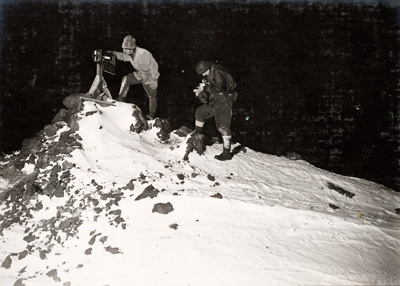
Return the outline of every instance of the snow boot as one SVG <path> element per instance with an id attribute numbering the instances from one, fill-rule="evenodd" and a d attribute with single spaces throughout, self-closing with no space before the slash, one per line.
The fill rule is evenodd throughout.
<path id="1" fill-rule="evenodd" d="M 232 155 L 229 149 L 224 148 L 222 153 L 218 155 L 215 156 L 215 159 L 222 161 L 231 160 L 233 156 Z"/>
<path id="2" fill-rule="evenodd" d="M 220 155 L 216 155 L 215 158 L 221 161 L 231 160 L 233 156 L 230 151 L 231 147 L 231 136 L 222 136 L 223 140 L 223 151 Z"/>

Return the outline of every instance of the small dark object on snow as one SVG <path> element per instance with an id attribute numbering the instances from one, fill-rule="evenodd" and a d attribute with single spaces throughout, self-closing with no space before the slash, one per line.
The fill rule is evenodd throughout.
<path id="1" fill-rule="evenodd" d="M 211 181 L 215 181 L 215 177 L 209 174 L 208 173 L 207 178 Z"/>
<path id="2" fill-rule="evenodd" d="M 171 224 L 169 227 L 173 229 L 177 230 L 178 226 L 178 224 L 174 223 L 175 224 Z"/>
<path id="3" fill-rule="evenodd" d="M 396 214 L 400 214 L 400 208 L 396 208 L 395 210 Z"/>
<path id="4" fill-rule="evenodd" d="M 173 131 L 177 136 L 181 137 L 185 137 L 193 131 L 193 130 L 185 126 L 181 126 L 178 130 Z"/>
<path id="5" fill-rule="evenodd" d="M 132 104 L 133 111 L 132 116 L 137 119 L 135 124 L 132 124 L 130 127 L 130 131 L 137 133 L 139 133 L 141 132 L 149 129 L 148 123 L 142 112 L 137 106 Z"/>
<path id="6" fill-rule="evenodd" d="M 337 206 L 332 204 L 329 204 L 329 208 L 330 207 L 333 209 L 341 209 Z"/>
<path id="7" fill-rule="evenodd" d="M 328 183 L 328 188 L 337 192 L 350 198 L 352 198 L 355 194 L 345 190 L 342 188 L 333 184 L 333 183 L 328 182 L 327 185 Z"/>
<path id="8" fill-rule="evenodd" d="M 224 197 L 219 193 L 216 194 L 209 196 L 211 197 L 221 199 Z"/>
<path id="9" fill-rule="evenodd" d="M 242 145 L 241 145 L 234 147 L 231 153 L 233 156 L 237 154 L 242 151 L 244 152 L 242 153 L 246 153 L 247 152 L 246 148 Z"/>
<path id="10" fill-rule="evenodd" d="M 185 176 L 182 174 L 177 174 L 178 179 L 183 180 L 184 180 Z"/>
<path id="11" fill-rule="evenodd" d="M 167 203 L 159 203 L 155 204 L 152 211 L 153 213 L 156 212 L 163 214 L 167 214 L 173 211 L 174 209 L 171 203 L 169 202 Z"/>
<path id="12" fill-rule="evenodd" d="M 148 197 L 153 198 L 157 197 L 157 196 L 159 192 L 157 189 L 155 189 L 151 184 L 144 189 L 144 191 L 134 200 L 137 201 Z"/>
<path id="13" fill-rule="evenodd" d="M 105 248 L 106 251 L 111 253 L 113 254 L 117 254 L 122 253 L 118 247 L 114 247 L 108 246 Z"/>
<path id="14" fill-rule="evenodd" d="M 2 267 L 8 269 L 11 267 L 12 262 L 11 255 L 8 255 L 3 262 L 1 266 Z"/>
<path id="15" fill-rule="evenodd" d="M 160 130 L 157 134 L 157 137 L 162 141 L 169 139 L 171 130 L 170 124 L 168 120 L 166 119 L 155 118 L 154 127 L 160 128 Z"/>
<path id="16" fill-rule="evenodd" d="M 205 150 L 204 139 L 204 135 L 197 131 L 193 131 L 189 136 L 190 136 L 188 140 L 187 141 L 187 145 L 186 152 L 183 159 L 186 161 L 190 160 L 189 159 L 188 157 L 190 152 L 191 153 L 194 149 L 199 155 L 203 155 Z"/>
<path id="17" fill-rule="evenodd" d="M 292 152 L 287 152 L 286 156 L 284 156 L 288 159 L 293 160 L 302 160 L 301 154 L 300 156 L 298 153 Z"/>

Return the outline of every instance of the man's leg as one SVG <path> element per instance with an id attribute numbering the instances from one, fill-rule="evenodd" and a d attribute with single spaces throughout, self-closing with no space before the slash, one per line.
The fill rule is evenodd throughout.
<path id="1" fill-rule="evenodd" d="M 117 100 L 120 101 L 125 101 L 126 97 L 130 87 L 130 85 L 138 84 L 142 82 L 134 76 L 134 73 L 131 73 L 123 77 L 121 84 L 121 85 L 118 98 Z"/>
<path id="2" fill-rule="evenodd" d="M 158 100 L 157 99 L 157 89 L 152 89 L 149 85 L 145 84 L 143 84 L 143 86 L 149 99 L 149 113 L 148 115 L 149 119 L 154 119 L 157 109 Z"/>
<path id="3" fill-rule="evenodd" d="M 203 131 L 203 127 L 206 119 L 208 119 L 214 116 L 215 115 L 214 110 L 214 109 L 205 104 L 197 108 L 195 116 L 196 120 L 195 121 L 195 130 L 201 133 Z"/>
<path id="4" fill-rule="evenodd" d="M 223 151 L 220 155 L 216 155 L 215 158 L 222 161 L 229 160 L 234 156 L 230 153 L 231 145 L 231 131 L 230 127 L 233 114 L 231 104 L 226 100 L 222 100 L 216 104 L 215 107 L 216 126 L 219 132 L 221 133 L 223 141 Z"/>

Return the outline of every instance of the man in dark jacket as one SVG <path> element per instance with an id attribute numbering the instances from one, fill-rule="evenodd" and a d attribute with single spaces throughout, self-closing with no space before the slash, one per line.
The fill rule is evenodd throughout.
<path id="1" fill-rule="evenodd" d="M 232 109 L 235 95 L 231 92 L 235 89 L 236 84 L 229 71 L 224 67 L 216 63 L 212 63 L 209 61 L 200 61 L 196 66 L 196 72 L 201 75 L 205 76 L 206 79 L 204 88 L 198 95 L 200 101 L 204 104 L 197 109 L 196 112 L 195 131 L 202 132 L 205 120 L 215 116 L 216 127 L 222 136 L 223 142 L 223 151 L 220 155 L 216 155 L 215 158 L 223 161 L 232 159 L 232 155 L 230 151 L 231 147 L 231 131 L 230 127 L 233 113 Z"/>

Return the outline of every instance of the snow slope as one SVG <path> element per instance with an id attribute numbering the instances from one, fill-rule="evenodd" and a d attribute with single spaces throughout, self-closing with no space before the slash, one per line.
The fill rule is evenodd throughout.
<path id="1" fill-rule="evenodd" d="M 182 160 L 186 149 L 186 139 L 173 132 L 169 140 L 162 142 L 157 137 L 158 129 L 154 127 L 138 134 L 128 130 L 135 119 L 132 115 L 132 105 L 118 102 L 114 106 L 104 107 L 92 102 L 85 102 L 78 121 L 82 147 L 52 163 L 60 167 L 59 180 L 69 180 L 62 197 L 35 194 L 25 203 L 30 215 L 4 229 L 0 238 L 0 285 L 61 285 L 65 286 L 134 285 L 389 285 L 400 285 L 400 215 L 395 213 L 400 206 L 400 194 L 370 181 L 338 175 L 315 167 L 301 159 L 296 161 L 253 151 L 240 152 L 230 161 L 221 162 L 213 158 L 222 150 L 221 144 L 208 145 L 205 155 L 190 153 L 189 162 Z M 13 206 L 9 198 L 0 204 L 2 220 Z M 60 134 L 70 128 L 66 125 L 45 143 L 50 145 L 60 139 Z M 40 170 L 39 180 L 46 181 L 51 174 L 51 167 Z M 23 170 L 28 174 L 34 171 L 36 162 L 26 162 Z M 0 177 L 0 186 L 5 193 L 12 184 Z M 61 171 L 70 166 L 67 179 Z"/>

